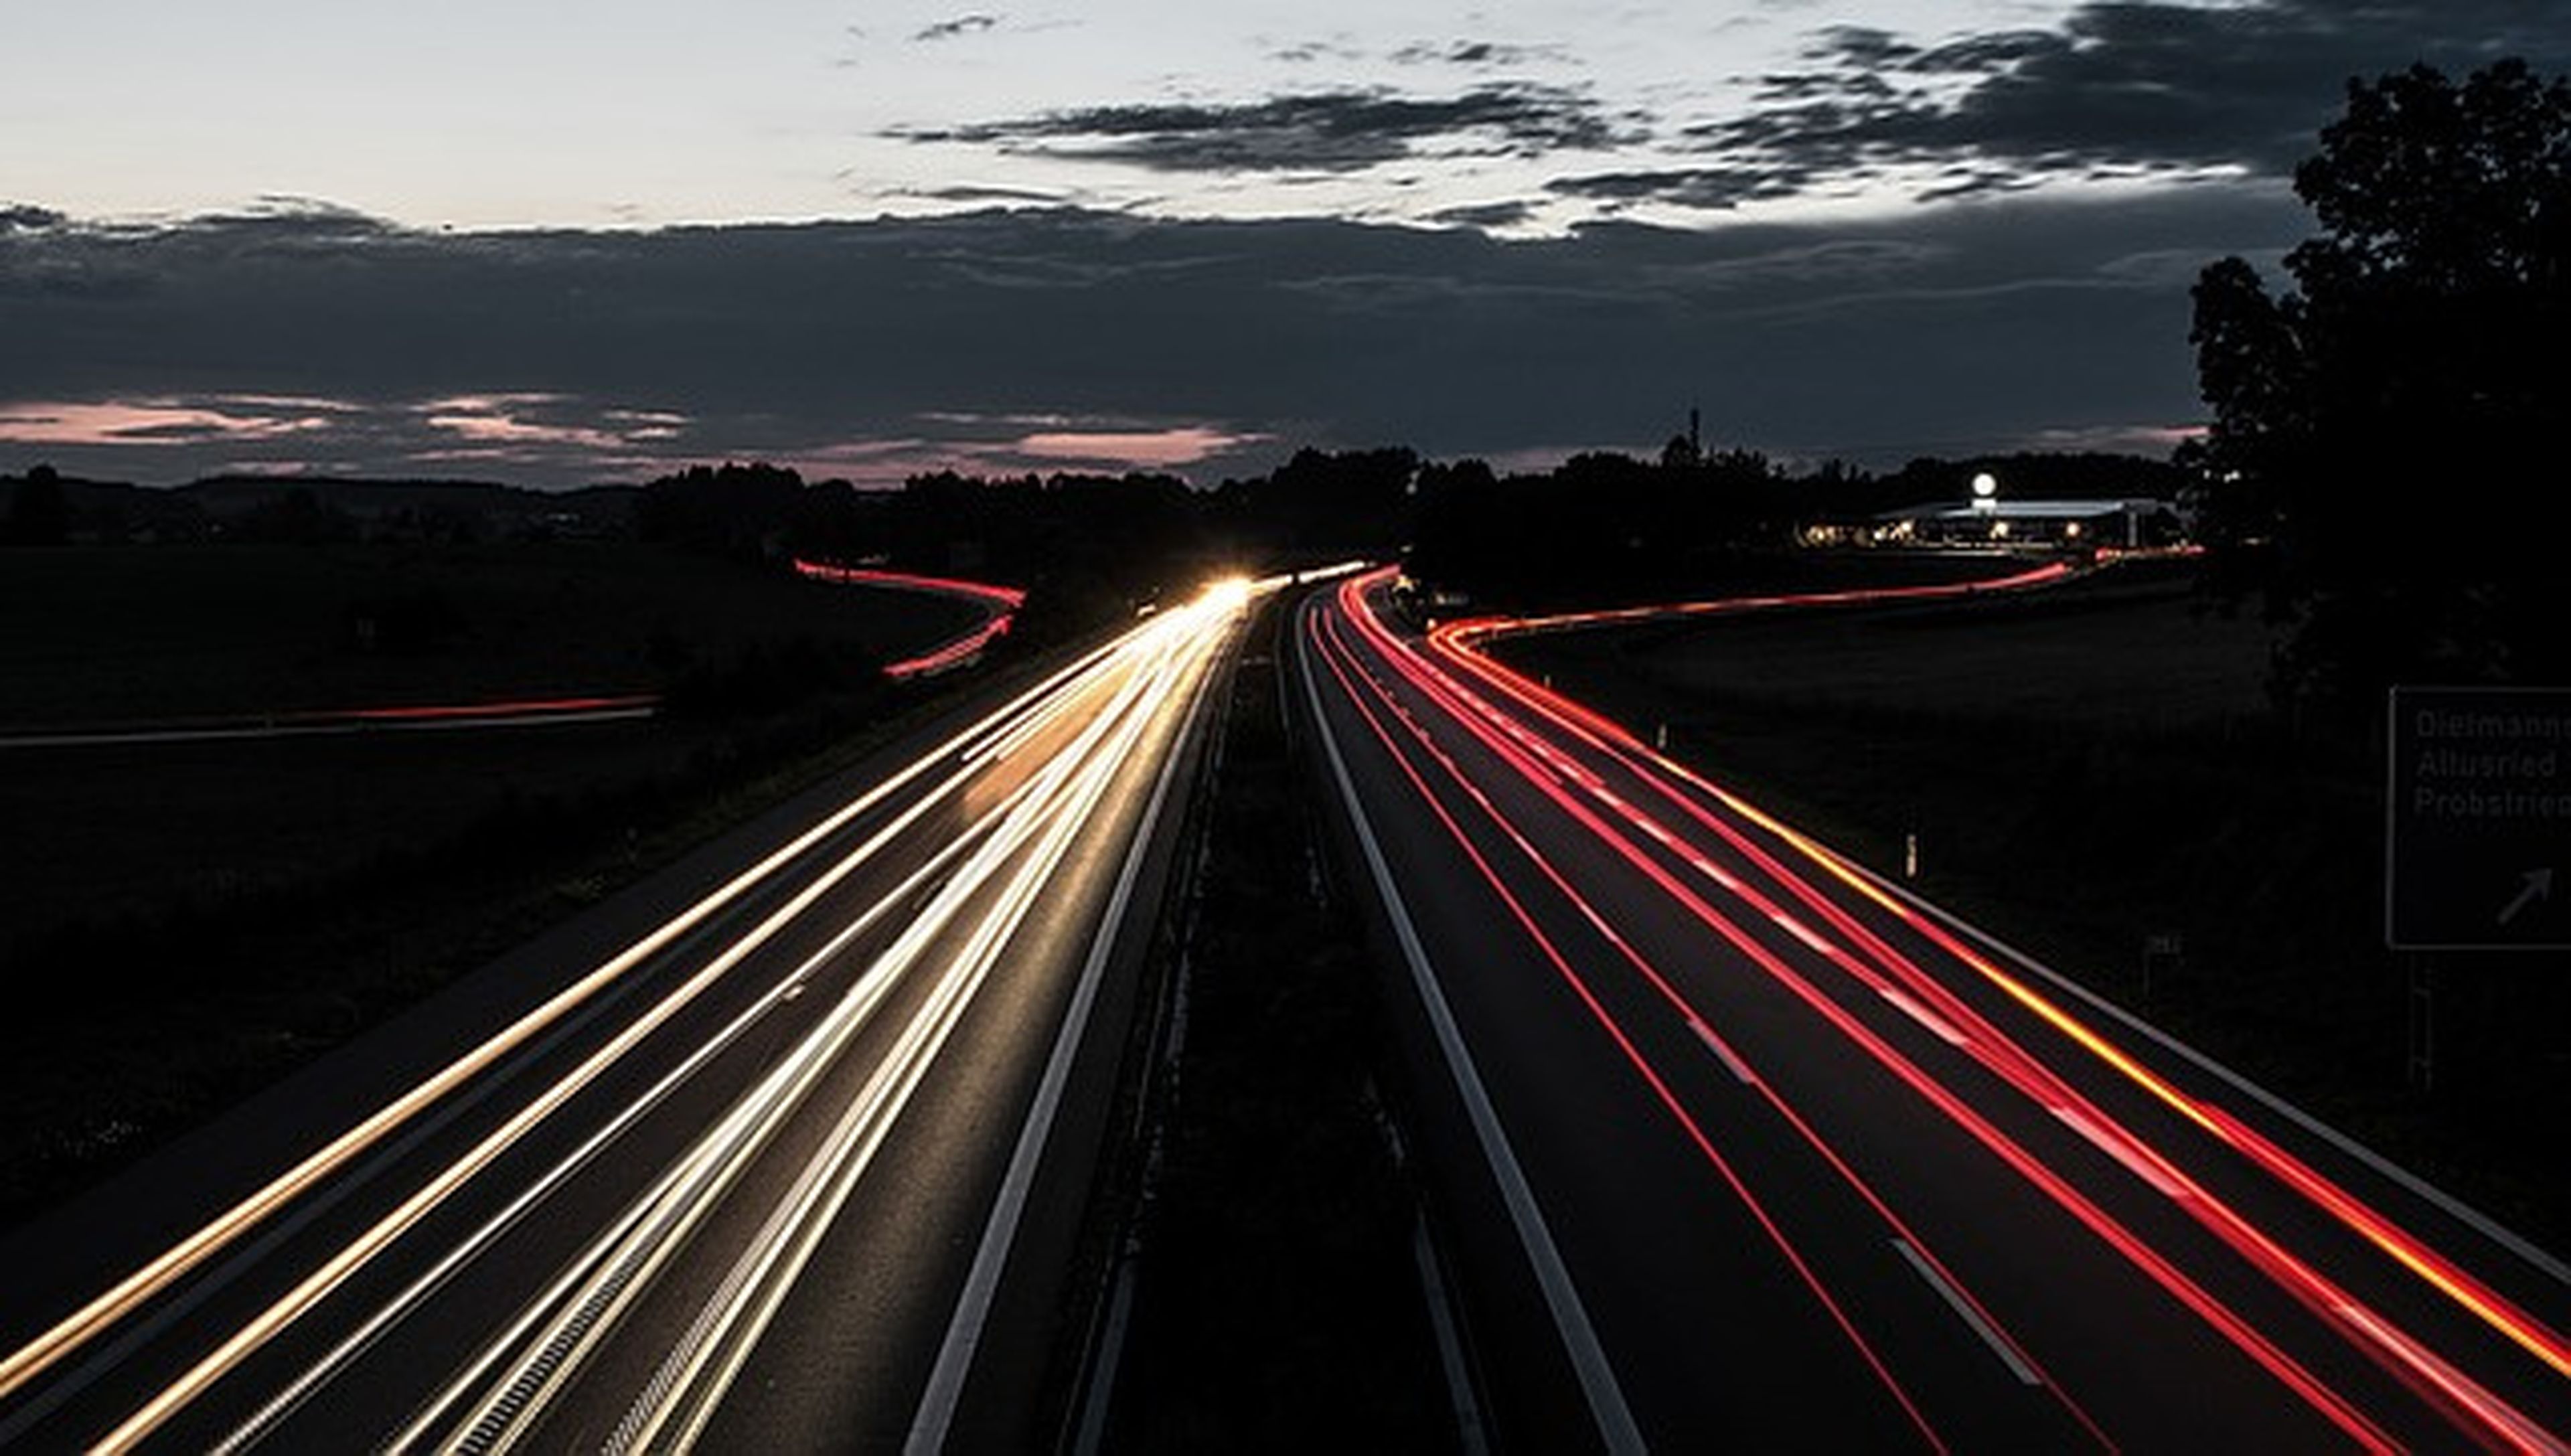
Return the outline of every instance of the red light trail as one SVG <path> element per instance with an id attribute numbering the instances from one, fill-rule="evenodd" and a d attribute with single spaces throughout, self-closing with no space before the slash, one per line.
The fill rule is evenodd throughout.
<path id="1" fill-rule="evenodd" d="M 921 592 L 961 599 L 983 608 L 989 616 L 977 629 L 909 658 L 885 665 L 884 675 L 898 681 L 931 676 L 973 660 L 994 640 L 1007 634 L 1027 595 L 1023 589 L 966 580 L 873 569 L 844 567 L 797 558 L 793 568 L 807 579 L 831 583 Z"/>
<path id="2" fill-rule="evenodd" d="M 1966 598 L 2043 586 L 2072 575 L 2060 563 L 1989 580 L 1919 587 L 1742 598 L 1523 619 L 1485 617 L 1435 626 L 1417 645 L 1379 618 L 1374 601 L 1389 571 L 1342 584 L 1332 613 L 1314 615 L 1308 647 L 1454 842 L 1692 1140 L 1766 1224 L 1772 1239 L 1871 1362 L 1875 1356 L 1814 1271 L 1793 1248 L 1642 1052 L 1457 821 L 1436 784 L 1467 801 L 1738 1081 L 1754 1089 L 1921 1259 L 1934 1259 L 1887 1203 L 1718 1028 L 1718 1020 L 1632 944 L 1436 735 L 1456 728 L 1571 823 L 2023 1179 L 2357 1445 L 2385 1451 L 2401 1444 L 2353 1400 L 2155 1245 L 2152 1237 L 2079 1191 L 2048 1156 L 1998 1128 L 1954 1078 L 1901 1051 L 1751 930 L 1761 925 L 1789 937 L 2133 1176 L 2476 1443 L 2495 1449 L 2562 1450 L 2560 1438 L 2401 1325 L 2383 1303 L 2363 1300 L 2180 1164 L 2198 1153 L 2157 1143 L 2078 1089 L 1949 983 L 1951 976 L 1994 990 L 2077 1050 L 2347 1230 L 2559 1376 L 2571 1372 L 2563 1339 L 2541 1319 L 2216 1103 L 2192 1095 L 1846 861 L 1642 742 L 1610 719 L 1488 657 L 1483 645 L 1504 637 L 1641 621 L 1792 608 Z M 1942 1265 L 1937 1272 L 1996 1344 L 2031 1362 L 1992 1312 Z M 1858 917 L 1881 911 L 1929 947 L 1945 977 Z M 1933 1445 L 1940 1441 L 1886 1367 L 1874 1366 Z M 1709 898 L 1708 886 L 1746 911 L 1738 919 Z M 1641 797 L 1616 792 L 1610 773 L 1641 786 Z M 2072 1415 L 2096 1437 L 2097 1426 L 2064 1396 Z M 1828 891 L 1856 892 L 1855 910 Z"/>

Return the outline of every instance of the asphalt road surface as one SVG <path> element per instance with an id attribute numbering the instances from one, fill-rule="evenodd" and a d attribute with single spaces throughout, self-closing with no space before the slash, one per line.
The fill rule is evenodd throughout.
<path id="1" fill-rule="evenodd" d="M 938 741 L 622 897 L 13 1238 L 0 1260 L 0 1445 L 21 1449 L 614 1451 L 1015 1446 L 1030 1439 L 1028 1400 L 1062 1309 L 1067 1232 L 1089 1182 L 1079 1149 L 1122 1041 L 1128 908 L 1148 908 L 1212 679 L 1230 658 L 1252 590 L 1236 585 L 1158 617 L 1005 703 L 985 703 Z"/>
<path id="2" fill-rule="evenodd" d="M 2571 1288 L 2562 1265 L 2086 993 L 1839 857 L 1610 724 L 1481 654 L 1489 623 L 1412 632 L 1388 609 L 1386 573 L 1317 596 L 1298 615 L 1298 664 L 1327 778 L 1407 992 L 1425 1164 L 1441 1190 L 1480 1389 L 1503 1443 L 1526 1449 L 2059 1450 L 2562 1449 L 2571 1418 Z"/>

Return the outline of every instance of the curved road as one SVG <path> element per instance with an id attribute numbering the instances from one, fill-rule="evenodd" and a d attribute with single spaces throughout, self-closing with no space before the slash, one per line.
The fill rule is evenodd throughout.
<path id="1" fill-rule="evenodd" d="M 2571 1424 L 2571 1288 L 2562 1266 L 2111 1008 L 1853 865 L 1582 708 L 1481 654 L 1489 623 L 1413 634 L 1389 612 L 1387 572 L 1311 601 L 1299 616 L 1298 660 L 1328 778 L 1409 985 L 1427 1165 L 1448 1197 L 1451 1247 L 1485 1394 L 1502 1435 L 1529 1449 L 2561 1449 Z"/>

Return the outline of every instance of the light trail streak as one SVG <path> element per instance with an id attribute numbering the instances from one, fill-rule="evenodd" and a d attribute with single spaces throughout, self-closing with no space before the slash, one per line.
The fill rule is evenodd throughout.
<path id="1" fill-rule="evenodd" d="M 1787 1234 L 1778 1219 L 1716 1146 L 1656 1068 L 1535 919 L 1399 749 L 1380 718 L 1363 700 L 1337 659 L 1326 653 L 1324 659 L 1350 702 L 1543 959 L 1565 983 L 1735 1198 L 1930 1449 L 1942 1452 L 1950 1449 L 1818 1272 Z M 1393 706 L 1379 684 L 1372 687 L 1381 702 Z M 1418 734 L 1432 756 L 1437 751 Z"/>
<path id="2" fill-rule="evenodd" d="M 1217 649 L 1206 615 L 1177 614 L 1086 655 L 976 722 L 843 807 L 358 1125 L 12 1355 L 0 1369 L 0 1397 L 15 1392 L 186 1277 L 274 1213 L 354 1164 L 396 1129 L 507 1059 L 656 954 L 799 862 L 824 841 L 904 788 L 925 781 L 916 800 L 583 1062 L 249 1322 L 104 1437 L 101 1449 L 123 1449 L 142 1439 L 331 1293 L 567 1101 L 908 828 L 960 791 L 983 760 L 957 766 L 958 750 L 1009 734 L 1023 720 L 1051 712 L 1120 680 L 1127 698 L 1156 679 L 1140 665 L 1186 650 L 1200 655 Z M 254 1441 L 427 1294 L 559 1181 L 550 1176 L 419 1280 L 235 1433 Z M 68 1393 L 58 1381 L 40 1402 L 21 1406 L 12 1423 L 38 1418 Z M 633 1120 L 622 1117 L 580 1156 L 583 1160 Z M 916 874 L 868 916 L 896 902 L 922 877 Z M 1011 792 L 976 824 L 1023 801 Z M 799 985 L 807 964 L 777 987 L 771 998 Z"/>
<path id="3" fill-rule="evenodd" d="M 1789 845 L 1833 878 L 1897 919 L 2133 1085 L 2255 1164 L 2489 1327 L 2561 1375 L 2571 1378 L 2571 1340 L 2216 1103 L 2188 1095 L 2019 977 L 2014 976 L 1913 907 L 1887 893 L 1845 858 L 1649 745 L 1621 726 L 1528 679 L 1480 651 L 1480 643 L 1517 632 L 1506 619 L 1485 619 L 1434 638 L 1431 647 L 1454 663 L 1630 768 L 1662 796 L 1716 832 L 1844 932 L 1861 939 L 1870 953 L 1943 1001 L 1954 1000 L 1943 985 L 1862 926 L 1808 881 L 1787 869 L 1683 788 L 1691 788 Z M 2025 574 L 1987 584 L 1987 589 L 2016 589 L 2060 578 Z M 1764 606 L 1793 606 L 1795 598 L 1769 598 Z M 1834 592 L 1821 600 L 1845 603 L 1849 594 Z M 1535 625 L 1549 629 L 1562 619 L 1537 619 Z"/>
<path id="4" fill-rule="evenodd" d="M 781 1003 L 797 998 L 806 979 L 940 874 L 979 840 L 979 824 L 958 835 L 808 957 L 777 979 L 770 991 L 692 1052 L 689 1056 L 435 1263 L 212 1449 L 221 1456 L 256 1445 L 299 1404 L 422 1304 L 452 1277 Z M 1033 788 L 1023 785 L 1012 798 Z"/>
<path id="5" fill-rule="evenodd" d="M 1340 614 L 1357 627 L 1375 653 L 1602 843 L 1641 872 L 1685 909 L 2044 1194 L 2360 1445 L 2385 1452 L 2395 1445 L 2375 1424 L 2268 1338 L 1945 1086 L 1876 1034 L 1570 793 L 1554 776 L 1536 771 L 1523 747 L 1482 721 L 1488 709 L 1382 627 L 1363 598 L 1370 579 L 1347 583 L 1339 589 Z M 2299 1298 L 2344 1300 L 2348 1297 L 2288 1256 L 2259 1266 L 2304 1276 L 2283 1281 Z M 2278 1259 L 2284 1251 L 2254 1234 L 2243 1251 L 2254 1258 Z M 2207 1209 L 2213 1201 L 2198 1197 L 2179 1205 L 2193 1212 Z M 2158 1155 L 2136 1143 L 2137 1155 L 2158 1162 Z M 2217 1231 L 2240 1232 L 2247 1224 L 2235 1220 Z"/>
<path id="6" fill-rule="evenodd" d="M 482 728 L 558 727 L 650 719 L 658 710 L 659 698 L 648 695 L 613 696 L 292 712 L 242 718 L 181 720 L 0 735 L 0 749 L 158 745 L 322 736 L 347 736 L 392 731 L 456 730 Z"/>
<path id="7" fill-rule="evenodd" d="M 583 1356 L 601 1344 L 616 1318 L 714 1213 L 725 1194 L 824 1079 L 891 990 L 1012 861 L 1017 865 L 896 1044 L 696 1320 L 627 1422 L 628 1439 L 651 1439 L 674 1419 L 684 1433 L 701 1427 L 835 1213 L 842 1205 L 1038 893 L 1054 872 L 1147 724 L 1147 709 L 1170 691 L 1168 661 L 1134 675 L 1070 749 L 1050 756 L 1036 783 L 819 1026 L 711 1132 L 675 1178 L 647 1202 L 657 1216 L 628 1220 L 615 1246 L 574 1261 L 593 1270 L 582 1285 L 561 1295 L 562 1310 L 516 1371 L 492 1381 L 481 1403 L 437 1446 L 447 1450 L 502 1451 L 534 1427 L 548 1397 L 571 1380 Z M 397 1449 L 417 1442 L 432 1413 L 394 1442 Z M 574 1320 L 591 1309 L 602 1311 L 574 1331 Z"/>
<path id="8" fill-rule="evenodd" d="M 286 711 L 250 717 L 133 723 L 0 734 L 0 749 L 173 744 L 289 737 L 350 735 L 374 729 L 456 729 L 510 727 L 569 726 L 650 719 L 660 711 L 662 698 L 652 693 L 496 700 L 486 702 Z M 985 610 L 987 619 L 974 630 L 883 667 L 883 675 L 897 681 L 928 677 L 973 661 L 992 642 L 1009 632 L 1027 594 L 1022 589 L 966 580 L 836 566 L 797 559 L 793 569 L 805 579 L 945 596 L 969 602 Z"/>
<path id="9" fill-rule="evenodd" d="M 1081 764 L 1054 802 L 1028 809 L 1035 845 L 973 932 L 973 938 L 936 984 L 934 997 L 906 1030 L 903 1045 L 878 1071 L 834 1131 L 829 1144 L 807 1164 L 792 1198 L 780 1206 L 702 1313 L 608 1444 L 610 1452 L 693 1448 L 905 1105 L 995 965 L 1007 943 L 1063 862 L 1150 721 L 1150 708 L 1177 697 L 1170 664 L 1140 694 L 1141 706 L 1125 710 L 1113 738 L 1092 749 L 1063 755 Z"/>
<path id="10" fill-rule="evenodd" d="M 342 1249 L 135 1413 L 100 1443 L 107 1449 L 124 1449 L 148 1435 L 229 1371 L 298 1319 L 603 1075 L 758 948 L 783 930 L 939 800 L 925 799 L 815 880 L 518 1112 Z"/>
<path id="11" fill-rule="evenodd" d="M 2011 1369 L 2037 1369 L 2035 1360 L 1932 1251 L 1930 1245 L 1826 1140 L 1710 1027 L 1700 1010 L 1628 940 L 1463 770 L 1413 724 L 1411 733 L 1430 757 L 1610 947 L 1642 977 L 1737 1080 L 1755 1091 L 1893 1233 L 1912 1258 L 1935 1272 L 1940 1291 L 1970 1307 L 1976 1332 L 2004 1347 Z M 2104 1447 L 2113 1445 L 2086 1410 L 2054 1381 L 2040 1380 L 2069 1415 Z M 1391 696 L 1366 673 L 1373 695 L 1389 704 Z M 1355 668 L 1355 658 L 1341 647 L 1338 655 Z M 1405 763 L 1404 768 L 1424 794 L 1426 789 Z"/>
<path id="12" fill-rule="evenodd" d="M 987 619 L 979 628 L 917 655 L 885 665 L 881 672 L 897 681 L 933 676 L 974 659 L 990 643 L 1011 630 L 1015 612 L 1022 607 L 1027 594 L 1019 588 L 966 580 L 873 569 L 844 567 L 799 558 L 792 563 L 796 572 L 808 579 L 836 584 L 865 586 L 930 593 L 964 600 L 985 609 Z"/>
<path id="13" fill-rule="evenodd" d="M 1115 649 L 1111 646 L 1095 651 L 1036 685 L 891 775 L 569 986 L 479 1046 L 382 1108 L 0 1361 L 0 1399 L 5 1399 L 270 1216 L 276 1210 L 343 1168 L 428 1107 L 493 1066 L 646 961 L 783 870 L 833 834 L 945 762 L 951 754 L 1096 669 Z"/>
<path id="14" fill-rule="evenodd" d="M 1834 854 L 1669 759 L 1613 722 L 1499 664 L 1478 649 L 1481 642 L 1519 629 L 1505 619 L 1483 619 L 1432 631 L 1430 651 L 1615 760 L 1724 839 L 1860 946 L 1889 972 L 1934 1001 L 1970 1033 L 1956 1042 L 2158 1189 L 2179 1194 L 2200 1221 L 2319 1315 L 2356 1308 L 2362 1317 L 2334 1321 L 2368 1336 L 2357 1344 L 2411 1388 L 2473 1429 L 2516 1447 L 2535 1423 L 2408 1337 L 2385 1339 L 2373 1331 L 2391 1328 L 2222 1201 L 2212 1200 L 2141 1139 L 2089 1106 L 1936 980 L 1680 788 L 1685 783 L 1772 833 L 1913 928 L 2085 1050 L 2283 1182 L 2503 1335 L 2559 1372 L 2567 1370 L 2562 1339 L 2538 1321 L 2217 1106 L 2187 1097 L 2051 1002 L 1882 890 Z M 1537 620 L 1538 630 L 1654 615 L 1639 610 Z M 1675 836 L 1618 800 L 1610 805 L 1666 846 Z M 1830 956 L 1902 1006 L 1894 991 L 1834 951 Z M 1484 717 L 1506 721 L 1510 716 L 1459 688 L 1455 692 Z M 2014 589 L 2059 577 L 2031 572 L 1984 587 Z M 1357 593 L 1343 589 L 1343 610 L 1367 612 Z M 1863 594 L 1831 593 L 1817 599 L 1835 604 L 1865 599 Z M 1750 599 L 1758 607 L 1795 606 L 1795 598 Z M 1719 604 L 1694 604 L 1686 612 L 1726 610 Z M 1515 728 L 1512 736 L 1532 743 L 1538 736 Z M 1904 588 L 1880 599 L 1923 595 Z M 2550 1435 L 2534 1449 L 2560 1449 Z M 1739 892 L 1758 906 L 1765 900 L 1745 889 Z"/>
<path id="15" fill-rule="evenodd" d="M 295 723 L 340 720 L 385 723 L 468 720 L 544 719 L 570 716 L 586 718 L 609 715 L 650 712 L 659 701 L 652 695 L 624 695 L 506 701 L 489 703 L 365 708 L 336 713 L 306 713 L 280 716 L 278 722 Z"/>

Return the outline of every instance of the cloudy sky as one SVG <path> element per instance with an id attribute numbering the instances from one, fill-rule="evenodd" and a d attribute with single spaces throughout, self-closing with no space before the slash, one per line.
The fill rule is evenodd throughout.
<path id="1" fill-rule="evenodd" d="M 1716 442 L 1875 462 L 2037 444 L 2164 448 L 2199 415 L 2185 339 L 2187 281 L 2219 253 L 2272 257 L 2308 230 L 2284 179 L 2337 108 L 2345 81 L 2424 59 L 2458 73 L 2506 53 L 2571 70 L 2559 0 L 1727 0 L 1726 4 L 1089 1 L 1056 9 L 805 0 L 91 0 L 12 16 L 0 128 L 0 470 L 35 463 L 158 482 L 225 468 L 483 476 L 546 484 L 644 477 L 685 461 L 754 456 L 873 482 L 923 468 L 1175 468 L 1205 480 L 1262 467 L 1296 444 L 1402 444 L 1529 464 L 1581 447 L 1654 448 L 1700 403 Z"/>

